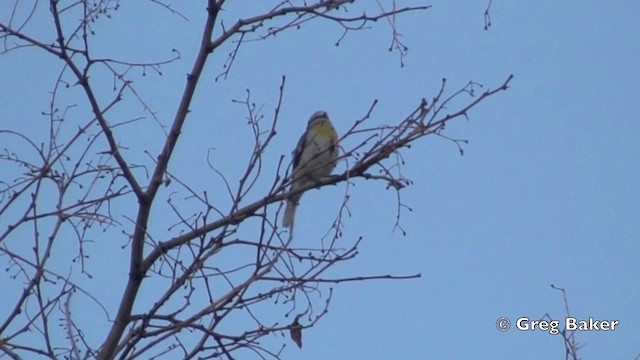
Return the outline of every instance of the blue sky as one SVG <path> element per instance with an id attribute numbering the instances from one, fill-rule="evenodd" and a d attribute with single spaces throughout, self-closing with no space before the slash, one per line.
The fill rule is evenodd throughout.
<path id="1" fill-rule="evenodd" d="M 332 24 L 314 23 L 267 40 L 243 45 L 227 80 L 214 81 L 231 47 L 224 47 L 207 66 L 170 170 L 184 175 L 195 187 L 206 189 L 224 202 L 220 181 L 206 168 L 207 150 L 212 147 L 217 168 L 233 177 L 243 170 L 229 155 L 251 141 L 242 107 L 230 101 L 246 97 L 245 88 L 268 117 L 275 108 L 281 76 L 287 77 L 280 125 L 267 164 L 275 165 L 280 155 L 289 155 L 310 114 L 319 109 L 328 111 L 339 133 L 365 114 L 374 99 L 379 101 L 372 121 L 389 124 L 403 119 L 422 99 L 433 97 L 444 77 L 453 92 L 472 80 L 493 89 L 513 73 L 510 90 L 488 99 L 472 111 L 468 122 L 461 118 L 448 126 L 445 135 L 469 140 L 462 157 L 453 143 L 431 135 L 405 151 L 403 174 L 415 182 L 401 192 L 403 201 L 413 211 L 403 211 L 401 221 L 407 236 L 394 229 L 396 198 L 379 183 L 360 181 L 352 191 L 351 216 L 346 222 L 344 239 L 364 238 L 357 260 L 332 270 L 335 277 L 365 274 L 423 274 L 418 280 L 365 282 L 335 285 L 330 312 L 313 328 L 305 331 L 302 350 L 287 345 L 283 358 L 327 359 L 373 358 L 564 359 L 563 339 L 544 332 L 496 331 L 495 322 L 500 316 L 539 318 L 548 313 L 553 319 L 565 319 L 563 298 L 550 284 L 566 288 L 572 316 L 621 321 L 614 332 L 581 332 L 576 335 L 582 359 L 635 359 L 640 353 L 640 310 L 639 186 L 640 124 L 637 116 L 640 46 L 637 40 L 639 4 L 629 1 L 612 2 L 492 1 L 490 30 L 483 31 L 485 1 L 433 1 L 431 9 L 398 17 L 398 28 L 409 51 L 401 69 L 397 53 L 389 52 L 390 28 L 383 20 L 369 30 L 351 33 L 336 47 L 342 29 Z M 171 48 L 179 50 L 183 58 L 162 68 L 163 76 L 140 76 L 135 82 L 164 125 L 173 117 L 201 35 L 204 5 L 173 4 L 190 19 L 184 21 L 146 3 L 123 3 L 119 11 L 95 25 L 98 54 L 120 53 L 121 58 L 136 61 L 171 57 Z M 27 129 L 37 122 L 57 73 L 51 59 L 27 49 L 0 57 L 0 106 L 6 110 L 0 117 L 0 128 Z M 296 234 L 305 241 L 315 241 L 328 230 L 342 200 L 344 186 L 307 192 L 297 213 Z M 149 119 L 116 132 L 140 164 L 149 160 L 143 149 L 159 150 L 163 132 Z M 94 283 L 108 305 L 117 302 L 119 291 L 106 290 L 105 285 L 125 279 L 127 269 L 113 266 L 114 258 L 94 256 Z M 111 114 L 124 120 L 145 113 L 132 101 Z M 256 13 L 259 9 L 229 7 L 224 16 L 227 22 Z M 28 30 L 47 35 L 48 23 L 35 21 Z M 166 229 L 165 214 L 158 214 L 158 229 Z M 122 243 L 117 241 L 109 250 L 117 254 Z M 145 289 L 143 297 L 152 301 L 152 289 Z M 401 0 L 400 5 L 420 3 Z"/>

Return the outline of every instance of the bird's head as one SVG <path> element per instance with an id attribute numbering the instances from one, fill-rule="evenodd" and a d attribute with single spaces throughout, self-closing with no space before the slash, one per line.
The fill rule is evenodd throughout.
<path id="1" fill-rule="evenodd" d="M 329 119 L 327 112 L 325 111 L 319 110 L 321 111 L 317 111 L 312 114 L 308 122 L 308 124 L 310 124 L 316 120 L 325 119 Z"/>

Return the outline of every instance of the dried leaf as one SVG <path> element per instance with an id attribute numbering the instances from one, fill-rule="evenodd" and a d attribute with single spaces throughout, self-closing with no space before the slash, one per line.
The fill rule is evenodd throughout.
<path id="1" fill-rule="evenodd" d="M 301 348 L 302 346 L 302 327 L 299 323 L 298 321 L 298 317 L 295 318 L 295 319 L 290 326 L 290 328 L 289 326 L 291 339 L 295 342 L 298 347 Z"/>

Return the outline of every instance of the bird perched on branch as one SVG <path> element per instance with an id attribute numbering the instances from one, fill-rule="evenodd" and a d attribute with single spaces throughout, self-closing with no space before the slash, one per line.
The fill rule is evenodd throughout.
<path id="1" fill-rule="evenodd" d="M 338 156 L 338 136 L 326 112 L 324 111 L 316 111 L 310 118 L 308 122 L 306 131 L 301 137 L 293 153 L 293 166 L 291 192 L 313 183 L 317 183 L 331 174 L 336 164 Z M 282 223 L 284 227 L 292 228 L 296 210 L 300 200 L 302 193 L 298 193 L 287 200 L 286 208 Z"/>

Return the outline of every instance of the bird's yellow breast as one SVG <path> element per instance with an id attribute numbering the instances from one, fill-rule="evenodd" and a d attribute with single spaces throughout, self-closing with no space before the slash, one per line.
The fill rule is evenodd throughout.
<path id="1" fill-rule="evenodd" d="M 326 120 L 321 120 L 314 126 L 314 130 L 317 135 L 324 136 L 330 138 L 334 138 L 337 136 L 335 130 L 330 122 Z"/>

